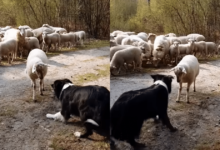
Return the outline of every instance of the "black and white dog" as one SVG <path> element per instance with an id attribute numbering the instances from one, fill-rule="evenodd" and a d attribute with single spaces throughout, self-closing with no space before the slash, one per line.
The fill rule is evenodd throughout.
<path id="1" fill-rule="evenodd" d="M 110 132 L 109 133 L 110 123 L 110 94 L 109 90 L 102 86 L 93 85 L 87 86 L 83 86 L 73 85 L 71 81 L 68 79 L 63 79 L 61 80 L 57 80 L 53 82 L 55 83 L 51 85 L 54 90 L 54 93 L 57 98 L 61 101 L 61 112 L 59 112 L 53 115 L 54 114 L 47 114 L 46 117 L 49 118 L 53 118 L 53 119 L 62 121 L 66 123 L 71 116 L 72 115 L 79 116 L 84 124 L 86 131 L 82 136 L 80 132 L 74 132 L 74 135 L 78 137 L 85 138 L 92 134 L 94 129 L 100 131 L 101 129 L 102 134 L 106 136 L 109 136 Z"/>
<path id="2" fill-rule="evenodd" d="M 116 139 L 124 141 L 125 140 L 133 146 L 137 146 L 139 144 L 135 141 L 135 137 L 138 137 L 140 133 L 142 125 L 145 119 L 154 118 L 158 115 L 162 121 L 173 133 L 177 129 L 171 125 L 167 112 L 168 102 L 168 96 L 171 91 L 171 85 L 173 77 L 168 75 L 161 75 L 157 74 L 155 75 L 151 75 L 155 83 L 150 87 L 138 90 L 125 92 L 120 96 L 114 104 L 111 110 L 111 136 Z M 111 145 L 115 145 L 112 142 Z"/>

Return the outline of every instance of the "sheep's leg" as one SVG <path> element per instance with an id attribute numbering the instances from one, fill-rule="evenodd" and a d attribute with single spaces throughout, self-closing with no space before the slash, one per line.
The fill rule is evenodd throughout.
<path id="1" fill-rule="evenodd" d="M 43 87 L 42 83 L 43 85 L 43 81 L 44 80 L 40 79 L 40 88 L 39 86 L 40 95 L 43 95 L 42 88 L 43 90 L 42 85 Z"/>
<path id="2" fill-rule="evenodd" d="M 189 90 L 191 83 L 187 83 L 187 89 L 186 98 L 188 104 L 189 102 Z"/>
<path id="3" fill-rule="evenodd" d="M 196 92 L 195 82 L 196 80 L 195 78 L 194 83 L 194 92 Z"/>
<path id="4" fill-rule="evenodd" d="M 35 95 L 36 85 L 36 81 L 34 80 L 32 80 L 33 86 L 33 99 L 35 102 Z"/>
<path id="5" fill-rule="evenodd" d="M 10 58 L 10 54 L 9 52 L 7 57 L 8 59 L 8 63 L 11 64 Z"/>
<path id="6" fill-rule="evenodd" d="M 42 79 L 42 90 L 45 91 L 44 84 L 44 79 Z"/>
<path id="7" fill-rule="evenodd" d="M 180 82 L 179 85 L 179 89 L 177 98 L 176 102 L 179 102 L 182 88 L 182 82 Z"/>

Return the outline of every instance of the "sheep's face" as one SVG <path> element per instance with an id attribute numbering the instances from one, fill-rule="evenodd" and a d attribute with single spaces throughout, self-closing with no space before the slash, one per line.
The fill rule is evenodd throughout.
<path id="1" fill-rule="evenodd" d="M 32 69 L 32 73 L 33 73 L 37 75 L 39 79 L 43 79 L 44 77 L 45 66 L 46 68 L 47 66 L 48 65 L 41 63 L 34 65 Z"/>
<path id="2" fill-rule="evenodd" d="M 177 82 L 180 83 L 178 82 L 182 82 L 182 79 L 186 73 L 186 71 L 184 67 L 176 67 L 172 69 L 171 68 L 171 72 L 173 70 L 177 78 Z"/>
<path id="3" fill-rule="evenodd" d="M 23 37 L 27 36 L 25 34 L 25 28 L 21 28 L 19 29 L 20 31 L 20 35 Z"/>

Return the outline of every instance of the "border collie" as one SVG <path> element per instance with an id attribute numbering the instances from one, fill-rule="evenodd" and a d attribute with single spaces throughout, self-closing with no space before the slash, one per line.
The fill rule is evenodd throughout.
<path id="1" fill-rule="evenodd" d="M 164 124 L 173 132 L 177 130 L 176 128 L 171 125 L 167 112 L 168 102 L 168 96 L 171 91 L 171 85 L 173 77 L 169 75 L 161 75 L 157 74 L 155 75 L 151 75 L 155 83 L 150 87 L 138 90 L 125 92 L 120 96 L 114 104 L 111 110 L 111 136 L 116 139 L 124 141 L 124 140 L 131 144 L 134 147 L 140 144 L 135 141 L 135 137 L 138 137 L 140 133 L 142 125 L 145 119 L 154 118 L 158 115 Z M 113 141 L 111 141 L 111 145 L 115 145 Z"/>
<path id="2" fill-rule="evenodd" d="M 83 122 L 86 129 L 85 133 L 81 135 L 80 131 L 73 134 L 78 137 L 85 138 L 86 138 L 93 133 L 93 130 L 96 130 L 101 131 L 102 135 L 109 137 L 110 123 L 110 94 L 109 90 L 102 86 L 93 85 L 87 86 L 83 86 L 73 85 L 71 81 L 68 79 L 63 79 L 61 80 L 57 80 L 51 85 L 54 91 L 55 96 L 61 101 L 61 111 L 53 115 L 54 114 L 47 114 L 46 117 L 49 118 L 53 118 L 53 119 L 62 121 L 66 123 L 71 116 L 72 115 L 79 116 L 82 122 Z"/>

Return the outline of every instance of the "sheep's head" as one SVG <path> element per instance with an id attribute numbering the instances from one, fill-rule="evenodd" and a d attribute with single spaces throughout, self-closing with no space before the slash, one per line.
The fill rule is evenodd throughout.
<path id="1" fill-rule="evenodd" d="M 182 66 L 177 66 L 173 68 L 169 71 L 174 71 L 175 74 L 177 78 L 177 82 L 180 83 L 178 82 L 182 82 L 182 79 L 187 73 L 184 67 Z"/>
<path id="2" fill-rule="evenodd" d="M 43 75 L 45 71 L 45 68 L 46 70 L 48 65 L 41 62 L 38 63 L 34 64 L 32 68 L 32 73 L 37 75 L 39 77 L 37 78 L 43 79 L 44 77 L 44 75 Z"/>
<path id="3" fill-rule="evenodd" d="M 26 33 L 25 28 L 21 27 L 17 29 L 21 30 L 20 31 L 20 35 L 23 37 L 26 37 Z"/>
<path id="4" fill-rule="evenodd" d="M 173 42 L 174 47 L 178 47 L 179 43 L 180 42 L 174 41 L 176 42 Z"/>

